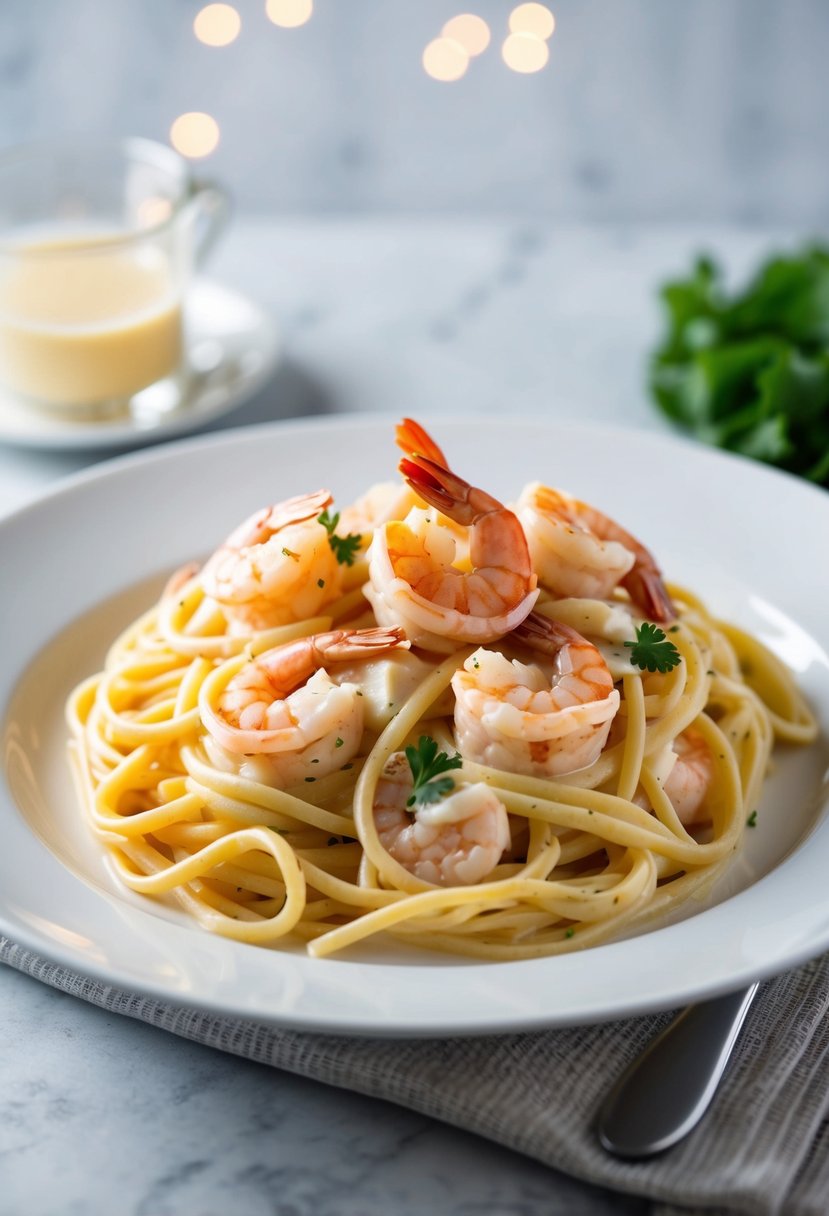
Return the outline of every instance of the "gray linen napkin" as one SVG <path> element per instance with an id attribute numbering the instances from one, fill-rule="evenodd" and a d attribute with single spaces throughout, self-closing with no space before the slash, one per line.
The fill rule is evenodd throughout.
<path id="1" fill-rule="evenodd" d="M 289 1032 L 179 1007 L 102 984 L 47 961 L 0 936 L 0 961 L 70 994 L 209 1046 L 342 1088 L 389 1100 L 491 1139 L 591 1183 L 652 1198 L 655 1216 L 723 1216 L 735 1213 L 762 1216 L 825 1216 L 829 1209 L 829 1017 L 829 956 L 767 983 L 752 1008 L 734 1058 L 704 1123 L 684 1142 L 661 1157 L 640 1164 L 617 1161 L 599 1149 L 592 1132 L 593 1116 L 610 1082 L 668 1020 L 665 1014 L 613 1023 L 537 1033 L 467 1039 L 363 1040 Z"/>

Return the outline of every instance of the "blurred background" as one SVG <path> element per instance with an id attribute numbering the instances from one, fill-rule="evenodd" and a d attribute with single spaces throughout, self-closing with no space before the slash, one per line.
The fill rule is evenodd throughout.
<path id="1" fill-rule="evenodd" d="M 0 147 L 74 134 L 140 135 L 175 146 L 200 180 L 217 180 L 236 205 L 206 272 L 226 292 L 215 323 L 231 331 L 229 289 L 274 326 L 278 350 L 272 379 L 254 397 L 224 389 L 210 425 L 233 426 L 298 415 L 363 411 L 421 414 L 543 413 L 682 432 L 829 483 L 829 253 L 807 248 L 826 234 L 829 201 L 829 153 L 824 95 L 829 53 L 829 4 L 824 0 L 550 0 L 547 5 L 498 0 L 6 0 L 0 1 Z M 54 472 L 80 467 L 81 459 L 65 451 L 51 459 Z M 125 444 L 165 436 L 136 425 Z M 762 279 L 758 268 L 781 256 L 789 262 Z M 698 270 L 700 255 L 710 255 L 723 270 Z M 14 435 L 0 412 L 0 440 Z M 206 421 L 191 410 L 188 430 Z"/>
<path id="2" fill-rule="evenodd" d="M 781 223 L 821 229 L 829 212 L 825 87 L 829 32 L 829 5 L 823 0 L 693 0 L 556 0 L 546 65 L 527 73 L 506 65 L 504 47 L 512 5 L 504 0 L 475 0 L 468 9 L 486 21 L 492 40 L 455 81 L 437 81 L 424 68 L 423 51 L 467 5 L 441 0 L 270 0 L 268 19 L 264 0 L 235 0 L 239 32 L 221 48 L 199 41 L 193 23 L 203 5 L 189 0 L 3 0 L 0 10 L 0 144 L 14 144 L 61 130 L 133 133 L 167 141 L 175 119 L 194 112 L 209 115 L 218 126 L 218 144 L 203 162 L 231 187 L 240 211 L 264 213 L 447 213 L 541 216 L 570 221 L 725 221 L 746 224 Z M 227 13 L 201 31 L 216 41 L 235 33 Z M 213 130 L 188 132 L 196 150 L 216 139 Z M 532 46 L 511 48 L 521 67 L 534 64 Z M 437 58 L 437 71 L 452 74 L 461 66 L 450 57 L 448 66 Z"/>

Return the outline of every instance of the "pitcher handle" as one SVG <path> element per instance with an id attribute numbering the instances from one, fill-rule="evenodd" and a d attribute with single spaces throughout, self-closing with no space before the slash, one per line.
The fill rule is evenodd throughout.
<path id="1" fill-rule="evenodd" d="M 201 267 L 224 229 L 230 215 L 231 205 L 229 195 L 218 184 L 208 181 L 195 181 L 190 196 L 185 206 L 187 217 L 193 226 L 193 254 L 195 267 Z"/>

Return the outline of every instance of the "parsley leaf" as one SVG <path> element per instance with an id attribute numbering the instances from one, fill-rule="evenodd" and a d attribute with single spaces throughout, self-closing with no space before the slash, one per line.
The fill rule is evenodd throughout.
<path id="1" fill-rule="evenodd" d="M 458 754 L 451 758 L 444 752 L 438 752 L 437 742 L 429 736 L 421 736 L 416 747 L 406 747 L 405 752 L 413 777 L 413 792 L 407 802 L 407 808 L 416 804 L 425 805 L 437 802 L 456 787 L 452 777 L 441 777 L 441 774 L 462 767 L 462 757 Z"/>
<path id="2" fill-rule="evenodd" d="M 667 673 L 681 662 L 681 655 L 672 642 L 668 640 L 662 629 L 651 623 L 645 622 L 636 628 L 636 642 L 625 641 L 624 646 L 631 648 L 631 662 L 642 669 L 651 672 Z"/>
<path id="3" fill-rule="evenodd" d="M 422 786 L 417 793 L 410 798 L 407 805 L 412 804 L 416 801 L 421 806 L 437 803 L 455 788 L 455 781 L 450 777 L 442 777 L 434 780 Z"/>
<path id="4" fill-rule="evenodd" d="M 772 257 L 760 266 L 752 281 L 730 292 L 720 269 L 710 258 L 700 258 L 686 276 L 663 285 L 661 293 L 668 323 L 651 363 L 650 389 L 658 405 L 670 418 L 702 440 L 749 457 L 773 464 L 829 487 L 829 247 L 812 246 L 790 255 Z"/>
<path id="5" fill-rule="evenodd" d="M 355 557 L 362 544 L 362 534 L 350 534 L 345 537 L 339 537 L 334 533 L 340 518 L 339 511 L 330 516 L 327 508 L 318 518 L 318 522 L 324 527 L 328 534 L 329 544 L 339 564 L 350 566 L 354 564 Z"/>

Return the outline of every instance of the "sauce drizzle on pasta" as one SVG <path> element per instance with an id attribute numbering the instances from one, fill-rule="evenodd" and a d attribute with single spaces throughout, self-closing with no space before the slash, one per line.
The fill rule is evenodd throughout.
<path id="1" fill-rule="evenodd" d="M 692 590 L 669 584 L 659 600 L 676 614 L 664 627 L 681 660 L 671 671 L 651 673 L 634 666 L 623 642 L 643 615 L 620 582 L 600 594 L 560 595 L 524 572 L 516 599 L 533 611 L 534 628 L 582 641 L 611 674 L 597 701 L 603 733 L 590 763 L 541 769 L 534 759 L 556 749 L 549 740 L 525 745 L 524 772 L 485 762 L 514 746 L 484 741 L 476 755 L 454 713 L 460 691 L 477 680 L 482 663 L 527 681 L 522 703 L 546 695 L 531 682 L 565 678 L 512 632 L 479 645 L 442 639 L 436 651 L 397 643 L 375 657 L 341 658 L 313 675 L 335 705 L 362 696 L 358 731 L 300 740 L 299 765 L 270 769 L 267 756 L 227 752 L 205 723 L 228 713 L 228 700 L 251 663 L 306 650 L 298 640 L 339 631 L 390 632 L 390 620 L 375 615 L 367 549 L 382 529 L 386 554 L 404 518 L 435 548 L 455 543 L 454 571 L 472 569 L 462 527 L 397 485 L 370 494 L 343 512 L 343 526 L 363 538 L 358 552 L 331 577 L 331 553 L 324 557 L 333 592 L 313 596 L 315 614 L 254 630 L 239 627 L 240 614 L 211 597 L 195 568 L 172 580 L 161 600 L 114 642 L 102 671 L 80 684 L 67 703 L 73 768 L 89 822 L 125 885 L 150 897 L 176 901 L 206 929 L 239 941 L 271 945 L 305 943 L 312 956 L 328 956 L 381 932 L 431 950 L 494 960 L 534 958 L 591 946 L 647 925 L 710 884 L 732 857 L 759 799 L 775 739 L 804 745 L 816 738 L 816 722 L 785 666 L 753 637 L 716 619 Z M 410 778 L 402 756 L 425 737 L 461 760 L 446 788 L 481 787 L 501 809 L 494 862 L 472 881 L 430 880 L 405 858 L 418 810 L 400 810 L 395 847 L 378 810 L 385 781 Z M 287 682 L 268 711 L 276 734 L 302 714 Z M 463 823 L 448 826 L 434 810 L 412 848 L 463 836 Z M 477 853 L 461 840 L 457 873 Z M 324 528 L 311 538 L 325 547 Z"/>

